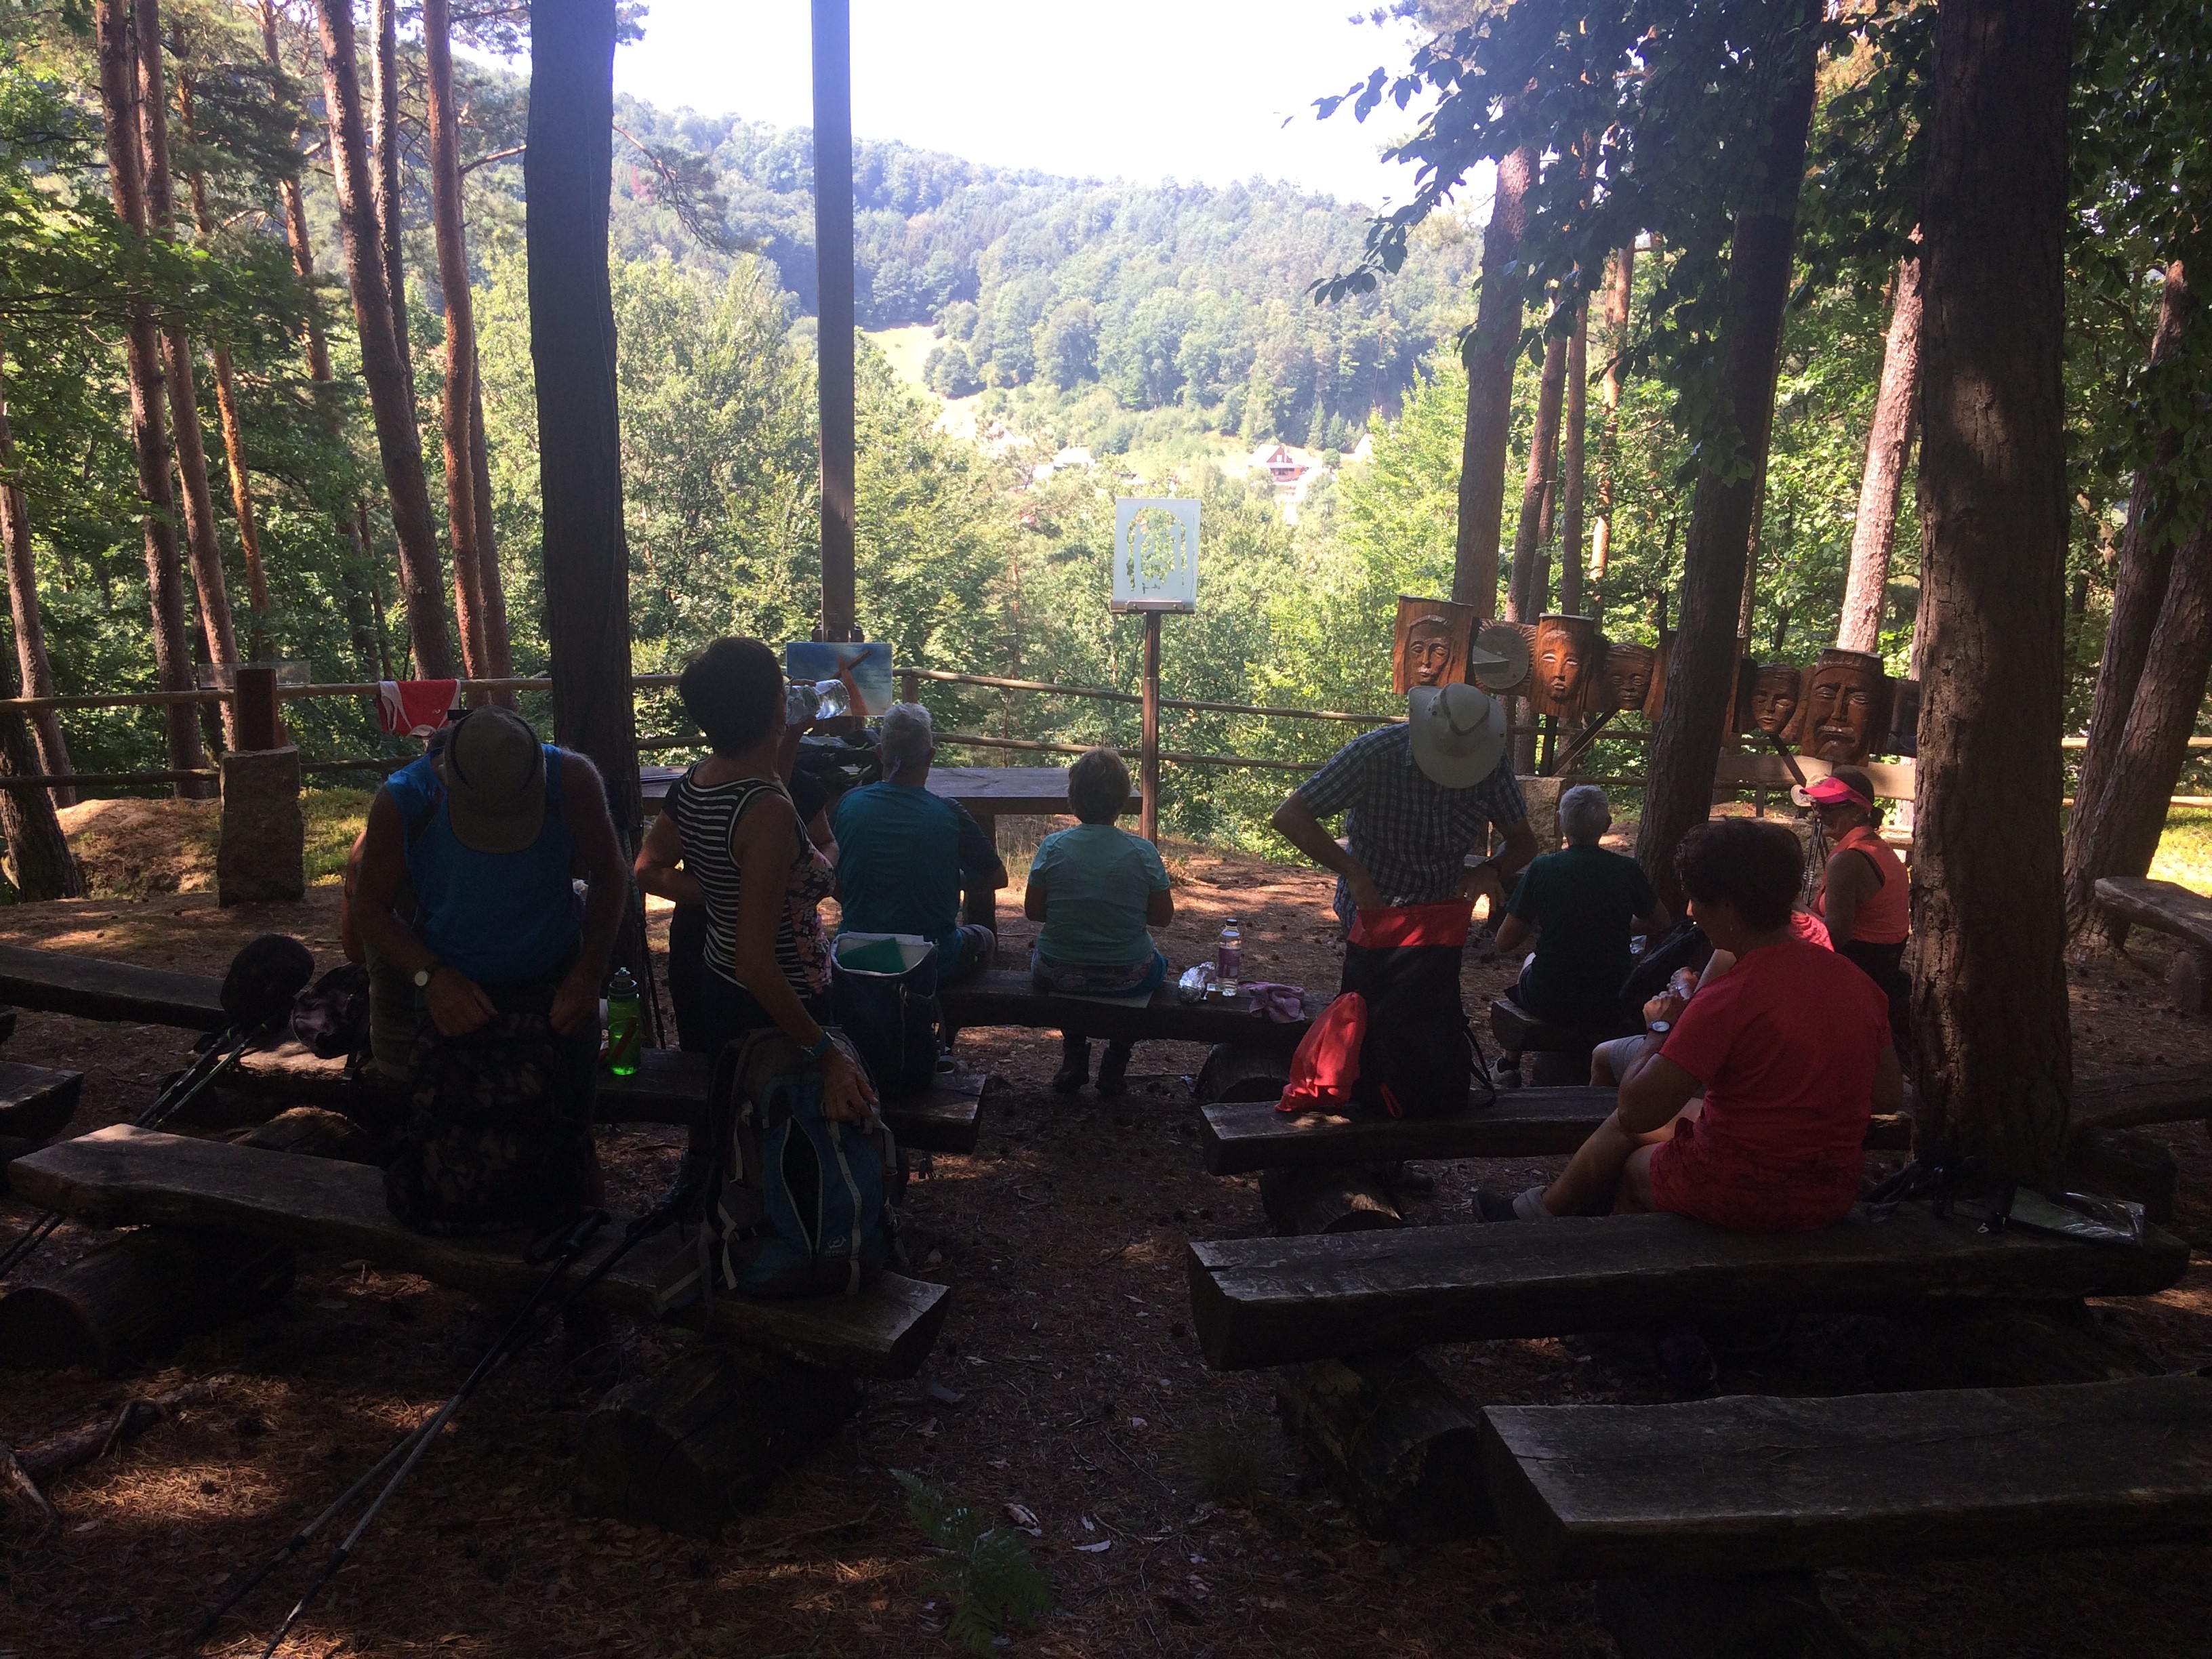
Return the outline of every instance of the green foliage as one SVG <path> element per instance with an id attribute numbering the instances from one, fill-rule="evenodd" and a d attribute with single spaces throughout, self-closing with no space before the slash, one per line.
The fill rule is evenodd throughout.
<path id="1" fill-rule="evenodd" d="M 1053 1605 L 1052 1584 L 1030 1558 L 1026 1539 L 1013 1528 L 988 1525 L 969 1507 L 948 1497 L 906 1471 L 893 1470 L 893 1474 L 905 1492 L 907 1513 L 935 1548 L 943 1553 L 937 1567 L 938 1584 L 954 1608 L 947 1634 L 984 1659 L 994 1653 L 994 1642 L 1011 1625 L 1028 1628 Z"/>

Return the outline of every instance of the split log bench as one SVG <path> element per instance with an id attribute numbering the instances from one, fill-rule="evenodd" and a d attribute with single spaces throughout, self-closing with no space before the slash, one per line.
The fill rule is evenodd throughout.
<path id="1" fill-rule="evenodd" d="M 1985 1234 L 1972 1221 L 1907 1204 L 1878 1222 L 1859 1212 L 1836 1227 L 1800 1235 L 1736 1235 L 1664 1213 L 1434 1227 L 1333 1236 L 1190 1242 L 1185 1255 L 1196 1332 L 1207 1364 L 1218 1370 L 1246 1369 L 1465 1340 L 1550 1336 L 1784 1313 L 1911 1310 L 1978 1299 L 2055 1299 L 2153 1294 L 2178 1281 L 2189 1262 L 2184 1242 L 2154 1227 L 2144 1248 L 2102 1247 L 2016 1228 Z"/>
<path id="2" fill-rule="evenodd" d="M 2143 878 L 2106 878 L 2097 880 L 2094 890 L 2097 903 L 2113 917 L 2179 939 L 2188 949 L 2177 954 L 2168 970 L 2167 983 L 2177 1006 L 2186 1014 L 2204 1012 L 2206 988 L 2212 983 L 2212 899 L 2172 882 Z"/>
<path id="3" fill-rule="evenodd" d="M 145 967 L 137 964 L 22 946 L 0 945 L 0 999 L 21 1008 L 98 1020 L 169 1025 L 205 1031 L 218 1030 L 229 1023 L 220 1000 L 220 979 Z"/>
<path id="4" fill-rule="evenodd" d="M 1628 1659 L 1868 1651 L 1824 1604 L 1812 1573 L 1822 1568 L 2068 1548 L 2136 1546 L 2212 1536 L 2212 1379 L 2185 1375 L 2050 1386 L 1787 1399 L 1744 1395 L 1675 1406 L 1489 1407 L 1480 1413 L 1480 1453 L 1496 1522 L 1522 1565 L 1540 1578 L 1599 1579 L 1598 1613 Z"/>
<path id="5" fill-rule="evenodd" d="M 1332 997 L 1307 991 L 1303 1019 L 1291 1022 L 1273 1022 L 1254 1012 L 1248 997 L 1193 1003 L 1182 1000 L 1172 981 L 1158 988 L 1145 1006 L 1040 993 L 1027 970 L 991 969 L 938 993 L 948 1033 L 968 1028 L 996 1026 L 1049 1029 L 1083 1037 L 1169 1040 L 1255 1048 L 1287 1056 L 1302 1040 L 1310 1024 L 1327 1006 Z"/>
<path id="6" fill-rule="evenodd" d="M 1503 1091 L 1493 1105 L 1449 1116 L 1400 1119 L 1320 1110 L 1288 1114 L 1278 1111 L 1273 1100 L 1217 1102 L 1205 1105 L 1200 1143 L 1206 1170 L 1213 1175 L 1244 1174 L 1272 1169 L 1401 1161 L 1571 1155 L 1618 1103 L 1615 1089 L 1583 1086 Z M 1866 1144 L 1870 1152 L 1909 1150 L 1912 1125 L 1909 1114 L 1880 1114 L 1870 1122 Z"/>
<path id="7" fill-rule="evenodd" d="M 59 1070 L 9 1061 L 0 1061 L 0 1137 L 42 1141 L 64 1127 L 81 1098 L 83 1074 L 80 1072 Z"/>
<path id="8" fill-rule="evenodd" d="M 9 1165 L 8 1181 L 15 1195 L 94 1226 L 171 1225 L 228 1233 L 302 1249 L 327 1249 L 518 1306 L 543 1277 L 543 1269 L 524 1262 L 513 1241 L 435 1237 L 407 1230 L 386 1210 L 381 1175 L 364 1166 L 116 1126 L 44 1149 Z M 720 1340 L 841 1374 L 904 1378 L 918 1371 L 945 1318 L 946 1288 L 889 1273 L 857 1295 L 775 1302 L 717 1297 L 710 1334 Z M 653 1318 L 653 1290 L 671 1261 L 688 1247 L 672 1233 L 639 1248 L 594 1288 L 597 1299 L 612 1310 Z M 620 1218 L 601 1236 L 593 1255 L 620 1237 Z"/>
<path id="9" fill-rule="evenodd" d="M 1641 1031 L 1641 1021 L 1633 1018 L 1609 1027 L 1576 1027 L 1559 1024 L 1538 1018 L 1506 996 L 1494 999 L 1491 1005 L 1491 1029 L 1501 1048 L 1503 1064 L 1516 1068 L 1523 1054 L 1547 1057 L 1547 1071 L 1553 1073 L 1579 1072 L 1574 1081 L 1586 1081 L 1590 1053 L 1599 1043 Z M 1562 1075 L 1538 1075 L 1529 1080 L 1540 1084 L 1559 1084 L 1571 1080 Z"/>

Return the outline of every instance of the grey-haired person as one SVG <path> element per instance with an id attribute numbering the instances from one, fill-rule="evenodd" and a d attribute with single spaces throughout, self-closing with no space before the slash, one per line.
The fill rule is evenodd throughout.
<path id="1" fill-rule="evenodd" d="M 1654 937 L 1668 926 L 1668 914 L 1636 860 L 1601 847 L 1613 819 L 1604 792 L 1595 785 L 1580 785 L 1562 793 L 1558 813 L 1565 848 L 1535 859 L 1520 877 L 1497 935 L 1499 949 L 1510 952 L 1535 941 L 1514 994 L 1516 1003 L 1540 1018 L 1571 1026 L 1613 1026 L 1622 1018 L 1622 988 L 1632 965 L 1632 937 L 1638 932 Z"/>

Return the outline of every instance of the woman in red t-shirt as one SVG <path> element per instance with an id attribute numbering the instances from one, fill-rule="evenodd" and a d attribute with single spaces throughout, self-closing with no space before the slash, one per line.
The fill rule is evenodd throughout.
<path id="1" fill-rule="evenodd" d="M 1621 1079 L 1617 1110 L 1583 1144 L 1558 1181 L 1515 1197 L 1479 1193 L 1476 1212 L 1485 1221 L 1656 1209 L 1743 1231 L 1810 1231 L 1842 1219 L 1859 1193 L 1869 1116 L 1901 1104 L 1902 1080 L 1882 992 L 1850 963 L 1793 934 L 1790 910 L 1803 871 L 1798 840 L 1783 825 L 1752 819 L 1723 819 L 1694 829 L 1678 853 L 1676 869 L 1693 919 L 1737 964 L 1687 1000 L 1667 994 L 1646 1005 L 1647 1032 Z"/>

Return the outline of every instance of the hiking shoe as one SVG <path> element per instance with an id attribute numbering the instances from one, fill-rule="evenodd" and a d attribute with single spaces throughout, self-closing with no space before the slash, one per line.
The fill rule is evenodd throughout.
<path id="1" fill-rule="evenodd" d="M 1493 1087 L 1498 1090 L 1517 1090 L 1523 1086 L 1522 1074 L 1518 1066 L 1501 1063 L 1492 1068 L 1491 1074 Z"/>
<path id="2" fill-rule="evenodd" d="M 1053 1079 L 1052 1088 L 1056 1094 L 1071 1095 L 1079 1092 L 1089 1079 L 1089 1048 L 1087 1040 L 1067 1038 L 1063 1040 L 1063 1063 Z"/>
<path id="3" fill-rule="evenodd" d="M 1498 1223 L 1515 1222 L 1521 1219 L 1515 1207 L 1515 1196 L 1479 1188 L 1474 1194 L 1473 1206 L 1474 1219 L 1480 1223 Z"/>
<path id="4" fill-rule="evenodd" d="M 1097 1093 L 1102 1097 L 1118 1096 L 1124 1092 L 1126 1071 L 1131 1057 L 1133 1044 L 1126 1041 L 1115 1040 L 1109 1042 L 1101 1060 L 1097 1079 Z"/>
<path id="5" fill-rule="evenodd" d="M 1670 1389 L 1687 1398 L 1703 1398 L 1713 1393 L 1718 1380 L 1718 1367 L 1711 1352 L 1698 1330 L 1689 1326 L 1677 1326 L 1662 1332 L 1656 1339 L 1657 1358 L 1662 1374 Z"/>

